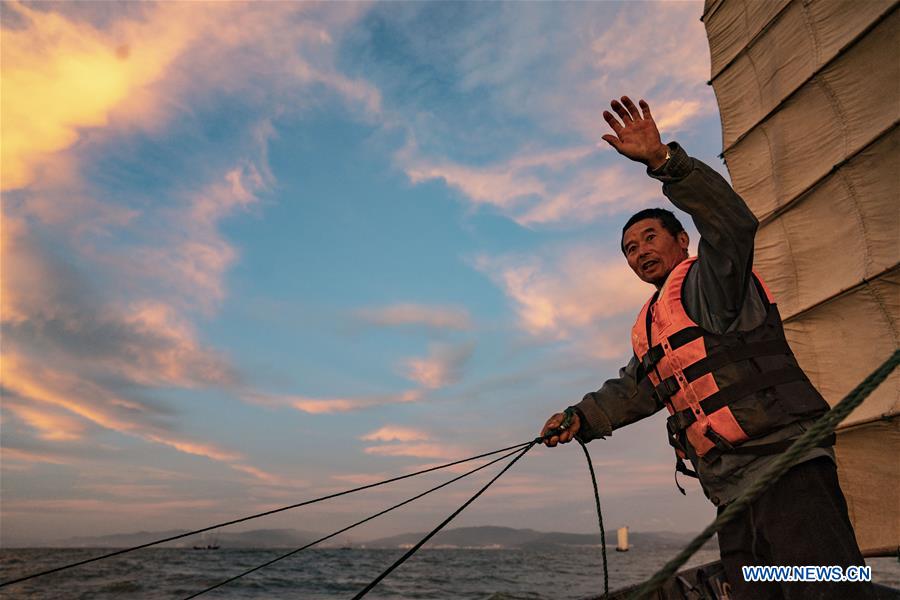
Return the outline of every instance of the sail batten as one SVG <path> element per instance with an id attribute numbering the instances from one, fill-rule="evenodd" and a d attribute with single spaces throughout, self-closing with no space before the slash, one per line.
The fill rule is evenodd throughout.
<path id="1" fill-rule="evenodd" d="M 900 262 L 886 268 L 872 277 L 864 279 L 851 287 L 842 289 L 838 292 L 823 299 L 811 305 L 798 310 L 794 313 L 783 317 L 782 321 L 786 324 L 801 319 L 808 313 L 830 302 L 838 299 L 876 281 L 887 275 L 895 275 L 900 267 Z M 895 342 L 900 343 L 896 329 L 892 327 L 891 332 Z"/>
<path id="2" fill-rule="evenodd" d="M 786 200 L 781 206 L 767 215 L 760 217 L 760 227 L 764 227 L 787 212 L 797 204 L 809 196 L 809 194 L 830 177 L 834 175 L 839 169 L 876 144 L 886 137 L 894 133 L 900 123 L 900 119 L 878 133 L 870 140 L 859 148 L 853 153 L 834 165 L 831 170 L 812 183 L 806 188 L 795 196 Z"/>

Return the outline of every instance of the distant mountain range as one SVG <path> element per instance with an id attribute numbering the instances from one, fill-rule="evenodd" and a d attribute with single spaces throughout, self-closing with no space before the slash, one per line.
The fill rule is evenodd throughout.
<path id="1" fill-rule="evenodd" d="M 511 548 L 534 549 L 567 546 L 597 546 L 600 542 L 599 532 L 582 534 L 555 532 L 543 532 L 530 529 L 518 529 L 505 527 L 484 526 L 450 529 L 439 533 L 425 546 L 435 548 L 445 547 L 466 548 Z M 297 548 L 323 536 L 319 533 L 289 529 L 261 529 L 241 532 L 223 532 L 192 536 L 161 545 L 167 547 L 188 547 L 214 544 L 224 548 Z M 134 546 L 185 533 L 179 530 L 143 532 L 90 537 L 73 537 L 59 542 L 61 547 L 97 547 L 118 548 Z M 346 537 L 332 538 L 318 547 L 338 547 L 395 548 L 412 546 L 425 536 L 426 532 L 413 532 L 361 542 Z M 666 532 L 629 532 L 629 544 L 636 547 L 682 548 L 694 535 Z M 606 532 L 606 544 L 615 545 L 615 530 Z"/>
<path id="2" fill-rule="evenodd" d="M 484 526 L 458 528 L 439 532 L 425 547 L 494 548 L 512 548 L 535 549 L 566 546 L 595 546 L 600 544 L 600 532 L 583 534 L 556 532 L 543 532 L 530 529 L 518 529 L 505 527 Z M 682 547 L 693 538 L 693 534 L 682 534 L 667 532 L 629 532 L 629 545 L 659 548 L 670 547 Z M 415 544 L 425 536 L 425 532 L 403 534 L 372 540 L 365 543 L 365 547 L 407 547 Z M 616 542 L 616 532 L 611 530 L 606 532 L 606 543 L 613 546 Z"/>
<path id="3" fill-rule="evenodd" d="M 185 547 L 217 545 L 223 548 L 297 548 L 323 536 L 320 533 L 290 529 L 260 529 L 241 532 L 209 532 L 180 539 L 160 545 L 162 547 Z M 186 529 L 165 531 L 149 532 L 144 531 L 132 533 L 97 536 L 72 537 L 61 541 L 60 547 L 97 547 L 118 548 L 131 547 L 186 533 Z M 347 542 L 330 540 L 332 547 Z M 326 543 L 322 547 L 328 547 Z"/>

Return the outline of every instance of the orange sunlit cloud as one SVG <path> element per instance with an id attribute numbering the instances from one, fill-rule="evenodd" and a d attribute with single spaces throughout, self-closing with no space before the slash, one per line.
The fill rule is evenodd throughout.
<path id="1" fill-rule="evenodd" d="M 25 22 L 22 28 L 4 28 L 2 43 L 3 63 L 1 72 L 3 125 L 2 136 L 2 186 L 4 190 L 24 187 L 34 180 L 37 166 L 47 156 L 73 145 L 79 137 L 79 128 L 105 126 L 115 109 L 130 98 L 135 91 L 160 79 L 170 64 L 198 33 L 194 21 L 175 17 L 176 7 L 156 6 L 151 10 L 147 21 L 121 21 L 113 31 L 101 31 L 86 22 L 70 20 L 56 12 L 40 10 L 17 2 L 10 2 L 5 7 Z"/>
<path id="2" fill-rule="evenodd" d="M 298 410 L 313 414 L 350 412 L 387 404 L 409 403 L 420 401 L 423 396 L 422 390 L 409 390 L 403 393 L 353 398 L 349 399 L 339 398 L 324 398 L 289 397 L 281 400 L 288 403 Z"/>
<path id="3" fill-rule="evenodd" d="M 240 458 L 239 454 L 221 449 L 215 446 L 181 438 L 156 426 L 140 422 L 117 413 L 116 407 L 122 405 L 107 390 L 71 375 L 45 368 L 7 351 L 4 355 L 0 369 L 5 387 L 18 396 L 36 403 L 34 410 L 39 413 L 41 403 L 64 409 L 104 428 L 165 445 L 185 453 L 202 456 L 219 461 L 231 461 Z"/>
<path id="4" fill-rule="evenodd" d="M 53 441 L 72 441 L 81 439 L 86 429 L 85 421 L 70 414 L 44 406 L 40 408 L 5 397 L 3 403 L 4 410 L 12 413 L 38 432 L 40 438 Z"/>

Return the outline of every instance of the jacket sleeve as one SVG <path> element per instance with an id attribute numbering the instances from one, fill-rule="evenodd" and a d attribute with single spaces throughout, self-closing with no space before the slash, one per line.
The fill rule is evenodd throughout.
<path id="1" fill-rule="evenodd" d="M 751 279 L 754 242 L 758 221 L 743 200 L 720 174 L 701 161 L 690 157 L 679 144 L 673 142 L 669 144 L 670 158 L 658 171 L 648 171 L 649 175 L 663 182 L 663 193 L 677 207 L 691 216 L 701 237 L 698 246 L 698 264 L 702 295 L 702 310 L 711 316 L 716 331 L 725 332 L 740 314 Z"/>
<path id="2" fill-rule="evenodd" d="M 578 436 L 583 442 L 610 435 L 613 430 L 620 428 L 656 413 L 662 406 L 651 393 L 650 388 L 644 385 L 638 385 L 638 381 L 642 378 L 638 360 L 633 355 L 628 364 L 619 371 L 619 377 L 606 381 L 598 391 L 588 393 L 574 408 L 578 411 L 582 421 Z"/>

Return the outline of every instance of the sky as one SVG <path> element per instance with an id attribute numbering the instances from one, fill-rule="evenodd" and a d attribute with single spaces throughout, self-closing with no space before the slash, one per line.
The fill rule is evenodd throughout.
<path id="1" fill-rule="evenodd" d="M 601 141 L 610 99 L 626 94 L 649 102 L 663 135 L 722 173 L 720 121 L 712 89 L 701 2 L 413 3 L 2 3 L 2 416 L 0 422 L 0 544 L 36 545 L 76 536 L 200 527 L 530 440 L 548 417 L 614 377 L 631 355 L 628 330 L 652 290 L 631 273 L 618 247 L 622 223 L 641 207 L 668 206 L 659 183 Z M 698 531 L 715 516 L 695 480 L 682 481 L 688 496 L 677 493 L 663 416 L 659 414 L 590 444 L 607 526 L 644 531 Z M 552 449 L 537 446 L 456 520 L 454 526 L 493 525 L 573 532 L 597 531 L 588 469 L 576 443 Z M 463 471 L 455 468 L 245 524 L 242 529 L 289 527 L 328 533 Z M 488 480 L 495 467 L 351 533 L 360 540 L 434 527 Z M 689 216 L 678 213 L 695 238 Z"/>

